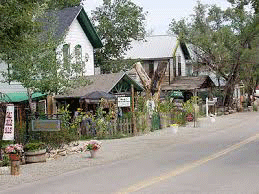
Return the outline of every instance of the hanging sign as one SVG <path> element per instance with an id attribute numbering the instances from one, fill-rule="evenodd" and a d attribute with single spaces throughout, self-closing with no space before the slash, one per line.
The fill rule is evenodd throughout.
<path id="1" fill-rule="evenodd" d="M 12 104 L 8 105 L 7 104 L 6 113 L 5 122 L 4 127 L 3 140 L 14 140 L 14 105 Z"/>
<path id="2" fill-rule="evenodd" d="M 131 103 L 130 100 L 132 98 L 128 97 L 118 97 L 118 107 L 130 107 Z"/>

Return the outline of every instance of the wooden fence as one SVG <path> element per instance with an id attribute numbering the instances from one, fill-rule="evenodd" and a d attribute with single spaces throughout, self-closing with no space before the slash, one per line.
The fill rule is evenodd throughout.
<path id="1" fill-rule="evenodd" d="M 117 136 L 119 135 L 132 136 L 134 135 L 133 131 L 133 127 L 132 118 L 118 118 L 118 119 L 110 121 L 104 129 L 97 127 L 95 123 L 91 123 L 90 121 L 82 122 L 80 132 L 81 135 L 85 135 L 89 137 L 102 136 Z M 148 120 L 146 119 L 147 115 L 143 115 L 136 117 L 136 122 L 137 134 L 145 133 L 148 129 L 148 123 L 147 125 Z"/>

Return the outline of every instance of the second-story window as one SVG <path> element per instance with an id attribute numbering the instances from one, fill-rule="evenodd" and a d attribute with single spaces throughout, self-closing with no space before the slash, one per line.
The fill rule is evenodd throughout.
<path id="1" fill-rule="evenodd" d="M 76 63 L 79 64 L 82 62 L 82 49 L 81 45 L 76 45 L 75 48 L 75 55 Z"/>
<path id="2" fill-rule="evenodd" d="M 176 73 L 176 57 L 174 57 L 173 60 L 173 76 L 176 77 L 177 76 Z"/>
<path id="3" fill-rule="evenodd" d="M 181 56 L 178 56 L 178 76 L 181 76 Z"/>
<path id="4" fill-rule="evenodd" d="M 69 73 L 70 71 L 70 45 L 68 44 L 64 44 L 63 47 L 63 59 L 64 69 L 68 71 Z"/>

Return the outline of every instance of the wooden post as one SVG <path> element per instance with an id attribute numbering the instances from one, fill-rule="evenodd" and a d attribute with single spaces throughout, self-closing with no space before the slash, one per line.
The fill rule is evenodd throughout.
<path id="1" fill-rule="evenodd" d="M 137 133 L 136 125 L 136 121 L 134 109 L 135 105 L 134 107 L 134 87 L 132 83 L 131 85 L 131 97 L 132 101 L 131 104 L 132 118 L 132 130 L 134 135 L 138 134 Z"/>
<path id="2" fill-rule="evenodd" d="M 20 175 L 20 161 L 18 160 L 19 161 L 13 160 L 11 160 L 11 175 Z"/>

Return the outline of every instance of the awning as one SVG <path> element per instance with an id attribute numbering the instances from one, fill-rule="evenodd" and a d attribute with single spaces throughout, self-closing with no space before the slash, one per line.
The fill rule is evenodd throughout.
<path id="1" fill-rule="evenodd" d="M 94 91 L 96 92 L 92 92 L 80 98 L 80 100 L 85 100 L 85 102 L 90 103 L 99 103 L 100 99 L 102 98 L 106 99 L 110 101 L 114 101 L 116 100 L 116 96 L 112 94 L 107 93 L 103 91 Z"/>
<path id="2" fill-rule="evenodd" d="M 0 101 L 5 102 L 19 102 L 28 101 L 28 97 L 27 92 L 18 92 L 14 93 L 6 93 L 1 95 L 0 100 Z M 32 94 L 32 99 L 35 99 L 46 96 L 48 94 L 43 94 L 39 92 L 37 92 Z"/>

